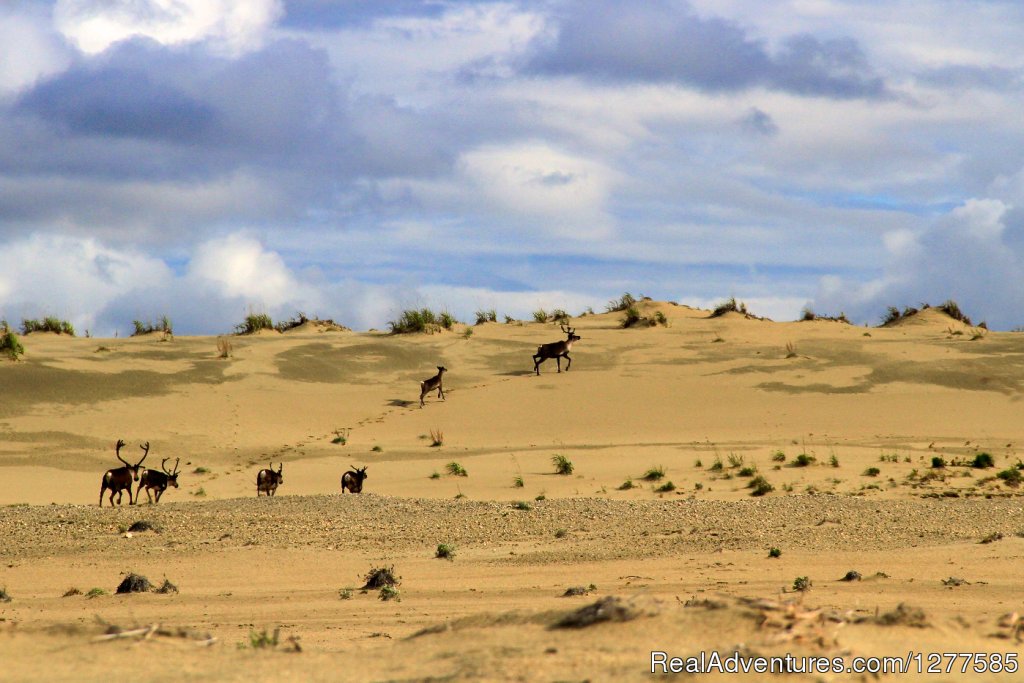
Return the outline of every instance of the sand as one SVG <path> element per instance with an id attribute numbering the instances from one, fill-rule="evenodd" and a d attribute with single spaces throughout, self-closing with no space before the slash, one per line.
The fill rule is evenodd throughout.
<path id="1" fill-rule="evenodd" d="M 306 326 L 285 333 L 233 338 L 231 358 L 219 358 L 216 338 L 151 335 L 123 340 L 28 335 L 22 362 L 0 362 L 0 586 L 12 600 L 0 603 L 0 652 L 5 680 L 105 680 L 118 668 L 145 680 L 637 680 L 650 677 L 652 649 L 679 657 L 718 655 L 866 657 L 954 652 L 1021 655 L 1024 605 L 1019 563 L 1024 551 L 1024 488 L 1012 485 L 1020 461 L 1024 334 L 979 331 L 932 309 L 883 329 L 826 321 L 779 323 L 646 301 L 641 314 L 664 313 L 669 326 L 620 328 L 621 312 L 576 318 L 572 371 L 557 373 L 553 360 L 532 371 L 536 345 L 565 338 L 556 324 L 487 324 L 429 335 L 388 335 Z M 146 467 L 181 458 L 180 488 L 167 490 L 159 505 L 97 507 L 102 472 L 117 465 L 113 443 L 121 438 L 126 459 L 141 458 L 140 443 L 152 444 Z M 178 593 L 113 594 L 129 571 L 177 585 Z M 394 600 L 360 589 L 371 568 L 393 567 L 400 580 Z M 900 680 L 1016 680 L 1010 673 L 961 673 L 962 657 L 950 673 L 900 676 Z M 283 463 L 284 481 L 273 498 L 256 496 L 256 472 Z M 446 401 L 431 395 L 420 409 L 419 383 L 444 364 Z M 587 606 L 613 619 L 576 629 L 553 626 Z M 368 467 L 362 495 L 341 494 L 340 476 L 356 465 Z M 865 680 L 859 673 L 787 674 L 805 680 Z M 570 475 L 555 473 L 556 455 L 573 463 Z M 451 560 L 435 557 L 439 543 L 455 549 Z M 993 467 L 971 466 L 985 452 Z M 768 492 L 752 496 L 757 476 Z M 142 519 L 154 530 L 128 531 Z"/>

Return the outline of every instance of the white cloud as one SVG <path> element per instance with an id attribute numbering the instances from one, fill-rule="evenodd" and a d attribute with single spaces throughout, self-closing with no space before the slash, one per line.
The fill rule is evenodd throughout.
<path id="1" fill-rule="evenodd" d="M 144 36 L 168 45 L 208 40 L 222 42 L 229 52 L 241 52 L 259 45 L 266 32 L 283 12 L 281 0 L 58 0 L 53 13 L 56 27 L 86 53 L 100 53 L 115 42 L 137 36 Z"/>
<path id="2" fill-rule="evenodd" d="M 49 24 L 48 18 L 29 13 L 16 13 L 13 7 L 0 7 L 0 94 L 5 90 L 14 91 L 30 85 L 42 77 L 61 71 L 69 64 L 71 51 Z"/>

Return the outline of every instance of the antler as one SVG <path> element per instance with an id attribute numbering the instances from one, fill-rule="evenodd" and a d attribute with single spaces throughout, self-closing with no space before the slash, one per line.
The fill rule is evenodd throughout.
<path id="1" fill-rule="evenodd" d="M 176 458 L 176 463 L 174 467 L 174 472 L 171 474 L 174 475 L 178 474 L 179 470 L 178 471 L 178 466 L 180 462 L 180 458 Z"/>
<path id="2" fill-rule="evenodd" d="M 164 458 L 162 461 L 161 466 L 161 470 L 166 474 L 171 476 L 171 472 L 168 471 L 165 466 L 166 462 L 170 458 Z"/>
<path id="3" fill-rule="evenodd" d="M 278 471 L 278 474 L 281 474 L 283 471 L 283 460 L 280 464 Z"/>
<path id="4" fill-rule="evenodd" d="M 122 439 L 118 439 L 116 443 L 116 451 L 115 453 L 117 458 L 126 465 L 130 466 L 130 463 L 121 458 L 120 453 L 120 449 L 126 444 Z"/>
<path id="5" fill-rule="evenodd" d="M 144 444 L 139 447 L 144 451 L 144 455 L 142 459 L 134 466 L 139 467 L 148 455 L 150 449 L 150 445 L 148 441 Z"/>

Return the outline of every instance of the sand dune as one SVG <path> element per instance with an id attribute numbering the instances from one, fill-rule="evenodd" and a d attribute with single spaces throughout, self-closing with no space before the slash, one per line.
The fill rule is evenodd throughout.
<path id="1" fill-rule="evenodd" d="M 0 404 L 0 586 L 14 599 L 0 603 L 0 655 L 12 680 L 100 680 L 125 651 L 124 643 L 92 641 L 108 627 L 162 625 L 131 651 L 145 679 L 301 680 L 537 680 L 646 678 L 652 648 L 687 657 L 701 651 L 865 656 L 937 651 L 1021 652 L 1021 630 L 1009 615 L 1022 612 L 1018 557 L 1024 549 L 1024 504 L 1013 474 L 1020 463 L 1024 335 L 980 331 L 930 308 L 885 329 L 822 321 L 780 323 L 645 300 L 640 315 L 663 314 L 668 325 L 620 327 L 621 312 L 572 319 L 578 336 L 569 373 L 547 360 L 535 377 L 531 357 L 539 344 L 565 338 L 556 324 L 487 324 L 429 335 L 338 332 L 309 323 L 283 333 L 230 338 L 233 355 L 221 359 L 215 338 L 149 335 L 121 340 L 29 334 L 23 362 L 0 362 L 5 398 Z M 113 466 L 116 439 L 126 440 L 125 457 L 141 457 L 138 444 L 152 444 L 146 466 L 181 457 L 181 488 L 168 490 L 159 506 L 97 507 L 101 473 Z M 630 619 L 577 629 L 549 628 L 576 608 L 614 597 Z M 357 590 L 370 567 L 393 565 L 402 578 L 399 603 Z M 179 594 L 111 595 L 127 570 L 177 583 Z M 284 462 L 284 482 L 273 499 L 256 498 L 256 471 Z M 340 494 L 339 477 L 349 467 L 366 465 L 369 476 L 362 496 Z M 417 385 L 445 365 L 445 401 L 430 396 L 421 410 Z M 251 637 L 281 628 L 278 647 L 253 651 Z M 453 561 L 433 557 L 440 542 L 456 547 Z M 159 530 L 124 534 L 138 520 L 151 521 Z M 555 474 L 554 456 L 572 461 L 572 474 Z M 106 595 L 60 597 L 72 587 Z M 971 674 L 975 680 L 1010 680 L 1006 675 Z M 570 586 L 582 586 L 585 596 L 561 597 Z M 799 577 L 809 577 L 809 591 L 792 590 Z M 807 679 L 860 680 L 853 673 Z M 756 477 L 771 491 L 752 497 Z M 861 581 L 837 580 L 854 569 Z M 468 476 L 448 473 L 456 462 Z"/>

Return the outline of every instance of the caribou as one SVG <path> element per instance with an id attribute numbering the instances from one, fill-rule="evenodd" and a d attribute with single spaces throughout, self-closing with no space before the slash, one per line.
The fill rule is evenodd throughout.
<path id="1" fill-rule="evenodd" d="M 442 385 L 442 376 L 447 369 L 442 366 L 437 366 L 438 373 L 432 377 L 423 381 L 420 383 L 421 391 L 420 397 L 421 409 L 424 405 L 424 397 L 430 392 L 437 388 L 439 398 L 445 401 Z"/>
<path id="2" fill-rule="evenodd" d="M 263 469 L 258 472 L 256 481 L 257 487 L 257 494 L 259 498 L 261 493 L 266 493 L 267 497 L 275 495 L 276 490 L 279 485 L 283 484 L 283 461 L 277 471 L 272 470 L 272 461 L 268 469 Z"/>
<path id="3" fill-rule="evenodd" d="M 567 360 L 567 372 L 572 363 L 569 353 L 575 341 L 579 341 L 582 338 L 574 333 L 576 329 L 562 325 L 560 329 L 567 334 L 567 340 L 545 344 L 538 346 L 537 352 L 533 357 L 535 364 L 535 372 L 539 377 L 539 365 L 546 359 L 555 358 L 559 374 L 560 372 L 560 359 L 564 356 Z"/>
<path id="4" fill-rule="evenodd" d="M 364 480 L 369 476 L 366 473 L 367 466 L 350 470 L 343 474 L 341 480 L 341 486 L 343 494 L 347 491 L 353 493 L 361 493 Z"/>
<path id="5" fill-rule="evenodd" d="M 169 486 L 180 488 L 177 479 L 179 473 L 178 466 L 181 458 L 177 458 L 173 471 L 166 469 L 166 463 L 170 458 L 164 458 L 161 464 L 161 472 L 154 469 L 147 469 L 143 471 L 139 480 L 139 485 L 135 497 L 136 504 L 140 501 L 141 491 L 145 487 L 150 504 L 154 503 L 153 498 L 150 493 L 151 489 L 155 489 L 155 504 L 159 502 L 160 498 Z"/>
<path id="6" fill-rule="evenodd" d="M 125 466 L 108 470 L 103 477 L 99 499 L 99 506 L 102 507 L 102 501 L 105 490 L 110 489 L 109 499 L 112 508 L 114 504 L 114 493 L 118 494 L 118 505 L 121 505 L 124 490 L 128 491 L 130 504 L 133 504 L 132 485 L 132 480 L 139 481 L 139 470 L 149 451 L 149 441 L 140 447 L 144 452 L 142 459 L 133 465 L 120 456 L 120 450 L 126 443 L 120 439 L 116 443 L 115 455 Z"/>

